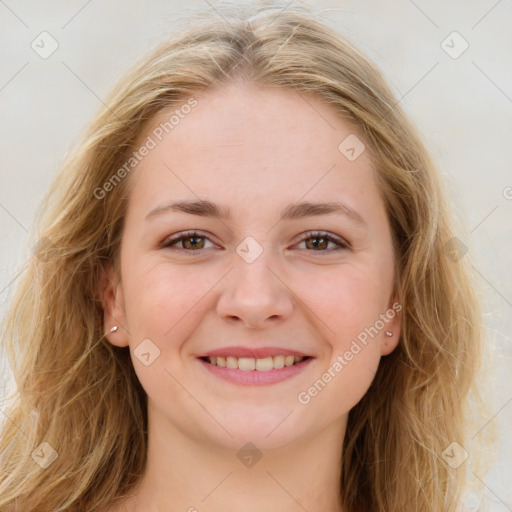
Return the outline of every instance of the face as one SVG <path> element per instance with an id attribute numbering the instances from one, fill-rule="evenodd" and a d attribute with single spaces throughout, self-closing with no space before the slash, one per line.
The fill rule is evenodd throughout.
<path id="1" fill-rule="evenodd" d="M 369 155 L 352 128 L 319 100 L 289 91 L 274 91 L 240 83 L 196 95 L 197 102 L 163 138 L 160 123 L 168 121 L 175 108 L 161 112 L 140 139 L 142 145 L 150 136 L 156 143 L 127 179 L 133 180 L 120 252 L 120 276 L 108 269 L 109 283 L 104 290 L 105 331 L 118 324 L 118 331 L 107 335 L 111 344 L 129 346 L 134 369 L 148 396 L 148 412 L 151 423 L 195 439 L 206 445 L 239 448 L 247 440 L 264 449 L 311 439 L 330 428 L 343 428 L 348 414 L 368 390 L 381 359 L 395 348 L 399 337 L 398 302 L 393 293 L 393 255 L 391 233 Z M 337 209 L 310 205 L 328 203 Z"/>

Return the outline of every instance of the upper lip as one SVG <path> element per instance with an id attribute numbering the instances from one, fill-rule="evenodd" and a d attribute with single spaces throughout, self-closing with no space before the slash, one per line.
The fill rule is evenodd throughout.
<path id="1" fill-rule="evenodd" d="M 301 357 L 312 357 L 300 351 L 276 347 L 260 347 L 256 348 L 252 347 L 235 346 L 231 346 L 210 351 L 199 356 L 200 357 L 226 357 L 249 358 L 259 359 L 281 355 L 287 356 L 291 355 Z"/>

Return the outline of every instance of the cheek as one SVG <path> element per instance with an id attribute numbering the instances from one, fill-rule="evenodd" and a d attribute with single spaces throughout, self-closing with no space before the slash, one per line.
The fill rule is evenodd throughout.
<path id="1" fill-rule="evenodd" d="M 305 407 L 308 418 L 322 418 L 323 423 L 328 424 L 346 414 L 359 402 L 367 392 L 373 380 L 378 367 L 380 357 L 378 351 L 373 349 L 371 345 L 363 346 L 353 347 L 340 354 L 335 354 L 329 364 L 322 369 L 311 383 L 297 394 L 297 400 L 301 407 Z M 350 353 L 350 359 L 346 356 Z"/>
<path id="2" fill-rule="evenodd" d="M 171 395 L 177 404 L 186 399 L 178 382 L 182 382 L 186 377 L 189 361 L 181 351 L 200 323 L 205 314 L 213 306 L 210 299 L 212 289 L 220 277 L 213 272 L 182 266 L 171 265 L 167 262 L 161 262 L 127 270 L 126 275 L 132 272 L 126 287 L 126 313 L 129 325 L 131 354 L 133 366 L 141 384 L 149 396 L 165 404 Z M 140 357 L 142 344 L 147 347 L 145 351 L 150 353 L 148 366 Z"/>
<path id="3" fill-rule="evenodd" d="M 311 311 L 315 313 L 317 320 L 321 320 L 333 341 L 333 348 L 337 350 L 344 350 L 345 345 L 358 336 L 366 328 L 372 327 L 386 310 L 391 290 L 391 285 L 386 273 L 375 265 L 355 264 L 347 264 L 316 276 L 311 271 L 306 279 L 302 278 L 302 298 Z"/>
<path id="4" fill-rule="evenodd" d="M 297 399 L 300 404 L 306 406 L 310 417 L 323 416 L 326 423 L 333 421 L 341 415 L 348 413 L 365 395 L 373 380 L 380 361 L 380 345 L 383 334 L 379 320 L 381 314 L 385 313 L 387 301 L 375 274 L 348 265 L 331 274 L 329 279 L 320 280 L 313 294 L 309 291 L 307 299 L 308 305 L 322 321 L 316 325 L 327 325 L 323 331 L 328 343 L 324 343 L 319 366 L 314 379 L 298 392 Z"/>
<path id="5" fill-rule="evenodd" d="M 130 329 L 133 336 L 140 335 L 147 337 L 151 335 L 157 340 L 168 343 L 169 339 L 180 339 L 176 335 L 176 331 L 183 325 L 189 323 L 191 318 L 197 315 L 201 308 L 201 303 L 218 279 L 206 270 L 200 270 L 196 267 L 178 266 L 163 262 L 133 268 L 129 284 L 126 288 L 127 294 L 126 311 Z"/>
<path id="6" fill-rule="evenodd" d="M 305 393 L 301 404 L 314 399 L 319 407 L 319 412 L 324 407 L 331 408 L 334 414 L 348 412 L 364 395 L 372 382 L 380 361 L 380 345 L 385 328 L 380 316 L 386 312 L 390 289 L 389 281 L 377 266 L 351 265 L 347 264 L 323 279 L 315 279 L 316 287 L 304 286 L 304 299 L 308 306 L 322 322 L 317 322 L 329 343 L 323 346 L 328 352 L 323 359 L 324 363 L 319 370 L 316 381 L 310 383 L 311 388 L 301 390 Z"/>

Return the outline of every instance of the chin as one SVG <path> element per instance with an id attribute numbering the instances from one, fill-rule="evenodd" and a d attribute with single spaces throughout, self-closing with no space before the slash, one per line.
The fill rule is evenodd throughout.
<path id="1" fill-rule="evenodd" d="M 292 407 L 274 406 L 270 408 L 257 407 L 251 408 L 247 406 L 233 414 L 226 415 L 222 423 L 233 437 L 229 436 L 224 430 L 220 429 L 222 436 L 216 440 L 221 444 L 237 450 L 248 442 L 253 444 L 261 450 L 267 450 L 281 448 L 307 435 L 304 429 L 307 425 L 298 418 L 297 411 Z"/>

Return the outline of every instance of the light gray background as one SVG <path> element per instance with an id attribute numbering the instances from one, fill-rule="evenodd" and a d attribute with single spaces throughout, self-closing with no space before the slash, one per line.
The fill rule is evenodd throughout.
<path id="1" fill-rule="evenodd" d="M 469 234 L 459 236 L 470 246 L 475 262 L 473 269 L 474 280 L 483 290 L 488 353 L 492 358 L 491 394 L 486 397 L 493 410 L 491 417 L 482 419 L 481 429 L 496 425 L 503 433 L 497 461 L 489 474 L 475 476 L 486 496 L 485 510 L 512 511 L 512 442 L 510 432 L 512 409 L 510 328 L 512 315 L 511 267 L 512 155 L 512 42 L 511 33 L 512 9 L 511 0 L 451 1 L 401 0 L 382 2 L 375 0 L 305 2 L 364 51 L 384 72 L 406 111 L 416 123 L 448 183 L 449 193 Z M 18 267 L 29 250 L 28 239 L 36 207 L 63 158 L 117 79 L 146 51 L 176 28 L 176 19 L 198 9 L 217 9 L 219 1 L 180 1 L 100 0 L 46 1 L 0 0 L 0 313 L 2 317 L 15 285 Z M 44 60 L 30 46 L 43 30 L 49 32 L 59 45 L 53 54 Z M 456 59 L 447 54 L 440 44 L 455 30 L 469 43 L 469 48 Z M 1 384 L 13 388 L 8 369 L 3 369 Z M 451 36 L 447 43 L 457 51 L 462 43 Z"/>

